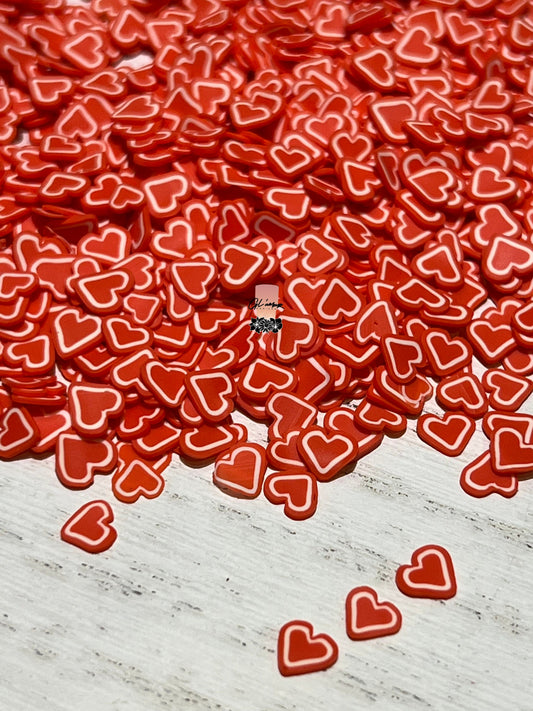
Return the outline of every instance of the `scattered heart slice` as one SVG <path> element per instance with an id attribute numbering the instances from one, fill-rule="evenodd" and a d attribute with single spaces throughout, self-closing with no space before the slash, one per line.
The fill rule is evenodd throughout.
<path id="1" fill-rule="evenodd" d="M 447 550 L 437 545 L 424 545 L 413 552 L 410 565 L 401 565 L 396 572 L 396 584 L 399 590 L 406 596 L 436 599 L 449 599 L 456 595 L 457 587 L 454 569 L 451 557 Z"/>
<path id="2" fill-rule="evenodd" d="M 84 505 L 70 517 L 61 529 L 61 539 L 91 553 L 99 553 L 111 548 L 117 537 L 117 532 L 111 524 L 115 518 L 111 507 L 105 500 L 93 500 Z"/>
<path id="3" fill-rule="evenodd" d="M 59 435 L 56 445 L 56 474 L 63 485 L 75 489 L 83 489 L 89 487 L 93 482 L 95 473 L 109 474 L 115 467 L 117 460 L 116 448 L 112 441 L 106 440 L 86 440 L 72 432 L 64 432 Z"/>
<path id="4" fill-rule="evenodd" d="M 266 453 L 262 446 L 252 443 L 235 445 L 217 459 L 213 476 L 213 481 L 221 489 L 233 495 L 248 498 L 256 498 L 262 490 L 263 480 L 266 469 Z"/>
<path id="5" fill-rule="evenodd" d="M 428 413 L 421 416 L 417 422 L 417 433 L 422 440 L 442 453 L 448 456 L 457 456 L 463 452 L 475 430 L 475 423 L 473 419 L 461 413 L 446 412 L 442 418 Z"/>
<path id="6" fill-rule="evenodd" d="M 319 427 L 310 427 L 302 432 L 298 441 L 298 448 L 302 458 L 319 481 L 328 481 L 338 474 L 346 467 L 354 463 L 357 457 L 358 450 L 356 442 L 339 432 L 327 432 Z"/>
<path id="7" fill-rule="evenodd" d="M 32 448 L 39 440 L 40 436 L 38 428 L 34 420 L 25 408 L 15 406 L 7 409 L 3 412 L 0 421 L 0 459 L 11 459 L 19 455 Z"/>
<path id="8" fill-rule="evenodd" d="M 398 608 L 392 602 L 379 602 L 377 594 L 372 588 L 365 586 L 359 586 L 350 591 L 346 599 L 346 631 L 351 640 L 365 640 L 395 634 L 401 629 L 402 617 Z"/>
<path id="9" fill-rule="evenodd" d="M 277 652 L 278 666 L 280 673 L 284 676 L 290 676 L 318 671 L 323 671 L 331 667 L 338 660 L 338 644 L 327 634 L 314 634 L 312 624 L 302 620 L 294 620 L 283 625 L 279 632 Z"/>
<path id="10" fill-rule="evenodd" d="M 460 485 L 463 490 L 470 495 L 477 498 L 482 498 L 494 493 L 496 493 L 506 498 L 514 497 L 518 490 L 518 479 L 514 476 L 508 476 L 496 473 L 493 469 L 491 463 L 491 453 L 488 451 L 478 457 L 463 469 L 460 478 Z"/>
<path id="11" fill-rule="evenodd" d="M 312 516 L 316 512 L 318 493 L 316 479 L 307 472 L 293 469 L 280 472 L 275 472 L 266 477 L 264 484 L 264 494 L 269 501 L 274 504 L 284 504 L 284 514 L 294 520 L 303 520 Z"/>

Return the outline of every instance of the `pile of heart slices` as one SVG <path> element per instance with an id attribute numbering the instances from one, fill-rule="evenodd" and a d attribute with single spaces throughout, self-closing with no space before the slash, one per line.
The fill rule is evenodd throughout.
<path id="1" fill-rule="evenodd" d="M 451 457 L 463 452 L 479 420 L 488 439 L 487 451 L 462 472 L 460 484 L 468 494 L 513 496 L 533 468 L 533 417 L 516 412 L 533 390 L 533 195 L 533 6 L 528 0 L 449 0 L 364 2 L 337 0 L 189 0 L 178 4 L 132 0 L 96 0 L 75 8 L 59 0 L 5 1 L 0 8 L 0 459 L 54 453 L 58 480 L 70 489 L 90 488 L 95 475 L 109 475 L 110 496 L 125 504 L 160 495 L 171 456 L 214 464 L 214 484 L 235 496 L 253 498 L 262 493 L 294 520 L 308 518 L 316 510 L 318 485 L 347 472 L 386 435 L 400 435 L 414 418 L 420 439 Z M 107 549 L 116 539 L 110 502 L 96 499 L 81 507 L 64 525 L 61 538 L 92 553 Z M 258 283 L 279 286 L 281 331 L 259 334 L 250 329 L 250 300 Z M 248 442 L 246 427 L 231 420 L 236 409 L 268 425 L 268 446 Z M 444 412 L 442 418 L 423 411 L 432 395 Z M 473 361 L 484 364 L 483 377 L 473 374 Z"/>

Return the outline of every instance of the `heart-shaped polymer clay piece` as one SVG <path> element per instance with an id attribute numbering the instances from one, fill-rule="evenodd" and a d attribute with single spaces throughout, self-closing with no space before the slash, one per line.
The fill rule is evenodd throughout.
<path id="1" fill-rule="evenodd" d="M 318 671 L 323 671 L 329 668 L 338 660 L 338 646 L 331 636 L 324 634 L 315 634 L 311 624 L 302 620 L 294 620 L 283 625 L 279 632 L 277 652 L 278 666 L 279 670 L 283 676 L 290 676 Z"/>
<path id="2" fill-rule="evenodd" d="M 400 611 L 393 603 L 380 601 L 375 590 L 366 586 L 361 586 L 355 588 L 348 593 L 345 606 L 346 614 L 346 631 L 351 640 L 365 640 L 395 634 L 401 629 L 402 617 Z"/>
<path id="3" fill-rule="evenodd" d="M 105 500 L 94 500 L 84 505 L 70 517 L 61 529 L 61 539 L 90 553 L 99 553 L 111 548 L 117 537 L 117 531 L 111 524 L 115 518 L 111 507 Z"/>
<path id="4" fill-rule="evenodd" d="M 400 566 L 396 573 L 396 584 L 399 590 L 406 596 L 436 599 L 449 599 L 456 595 L 457 587 L 454 569 L 451 557 L 447 550 L 437 545 L 425 545 L 415 550 L 412 555 L 410 564 Z"/>

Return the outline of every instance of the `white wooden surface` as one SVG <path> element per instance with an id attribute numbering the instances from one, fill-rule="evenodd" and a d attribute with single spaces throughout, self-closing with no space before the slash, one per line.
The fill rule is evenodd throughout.
<path id="1" fill-rule="evenodd" d="M 419 441 L 412 428 L 403 438 L 392 440 L 358 463 L 354 473 L 320 487 L 318 512 L 311 520 L 294 523 L 264 499 L 243 502 L 224 495 L 211 483 L 211 468 L 189 470 L 177 459 L 168 473 L 166 490 L 159 499 L 130 505 L 114 504 L 119 539 L 107 553 L 93 556 L 61 541 L 58 534 L 65 519 L 85 501 L 109 495 L 109 480 L 101 476 L 90 490 L 75 492 L 62 488 L 54 475 L 52 460 L 0 463 L 1 579 L 0 708 L 14 711 L 148 711 L 194 709 L 202 711 L 332 711 L 408 709 L 530 711 L 533 707 L 533 614 L 531 589 L 533 581 L 533 482 L 525 482 L 511 501 L 495 495 L 478 501 L 465 495 L 457 484 L 461 467 L 484 449 L 486 441 L 480 434 L 459 459 L 447 459 Z M 338 664 L 325 672 L 284 679 L 277 670 L 275 650 L 279 626 L 293 618 L 302 618 L 335 638 L 340 648 Z M 430 543 L 446 546 L 454 560 L 458 582 L 458 596 L 446 602 L 406 598 L 394 586 L 394 572 L 418 546 Z M 400 607 L 405 621 L 399 635 L 365 642 L 350 642 L 344 631 L 344 600 L 350 588 L 368 584 Z M 255 427 L 250 438 L 265 438 L 261 427 Z"/>

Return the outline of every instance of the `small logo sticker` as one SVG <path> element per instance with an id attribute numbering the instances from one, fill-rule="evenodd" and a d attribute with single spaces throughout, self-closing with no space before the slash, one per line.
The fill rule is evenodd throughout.
<path id="1" fill-rule="evenodd" d="M 277 310 L 284 307 L 279 301 L 279 288 L 277 285 L 265 284 L 255 286 L 255 298 L 250 301 L 249 308 L 254 311 L 255 317 L 251 317 L 250 329 L 258 333 L 265 333 L 270 332 L 277 333 L 282 327 L 282 323 L 281 318 L 276 317 Z"/>

